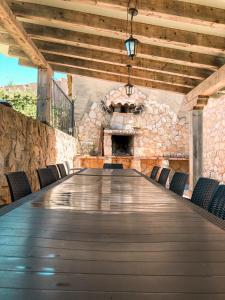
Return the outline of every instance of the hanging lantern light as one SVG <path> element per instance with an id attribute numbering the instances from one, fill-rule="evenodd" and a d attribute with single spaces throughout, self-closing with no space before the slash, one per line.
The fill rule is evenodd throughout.
<path id="1" fill-rule="evenodd" d="M 131 31 L 130 36 L 125 42 L 125 46 L 127 51 L 128 57 L 132 58 L 133 59 L 137 54 L 137 49 L 139 41 L 133 37 L 133 17 L 138 15 L 138 10 L 135 8 L 129 8 L 127 13 L 131 15 Z"/>
<path id="2" fill-rule="evenodd" d="M 128 82 L 125 86 L 126 94 L 129 98 L 133 93 L 134 86 L 131 84 L 130 79 L 130 75 L 132 66 L 131 65 L 127 65 L 128 71 Z"/>
<path id="3" fill-rule="evenodd" d="M 125 85 L 126 93 L 126 94 L 129 98 L 133 93 L 133 88 L 135 87 L 131 84 L 129 83 Z"/>
<path id="4" fill-rule="evenodd" d="M 127 51 L 128 56 L 133 59 L 137 54 L 138 40 L 134 38 L 133 38 L 132 34 L 125 42 L 125 46 Z"/>

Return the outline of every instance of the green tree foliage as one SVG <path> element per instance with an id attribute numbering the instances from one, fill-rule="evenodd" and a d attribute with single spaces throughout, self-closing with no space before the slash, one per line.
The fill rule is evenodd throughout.
<path id="1" fill-rule="evenodd" d="M 6 90 L 2 89 L 1 91 L 0 89 L 0 99 L 2 99 L 7 101 L 12 105 L 15 110 L 29 117 L 36 118 L 36 109 L 37 97 L 34 91 L 30 90 L 31 91 L 22 91 Z"/>

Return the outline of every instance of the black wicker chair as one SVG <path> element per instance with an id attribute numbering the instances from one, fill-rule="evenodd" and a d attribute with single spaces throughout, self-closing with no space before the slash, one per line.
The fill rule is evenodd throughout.
<path id="1" fill-rule="evenodd" d="M 156 166 L 154 166 L 151 172 L 150 177 L 151 179 L 156 180 L 157 175 L 160 169 L 160 167 Z"/>
<path id="2" fill-rule="evenodd" d="M 213 197 L 213 198 L 209 207 L 209 212 L 210 212 L 216 216 L 222 219 L 225 219 L 225 185 L 219 185 L 219 186 L 216 192 Z"/>
<path id="3" fill-rule="evenodd" d="M 168 179 L 169 173 L 170 173 L 170 169 L 166 168 L 163 168 L 160 174 L 158 181 L 158 183 L 164 186 L 165 186 Z"/>
<path id="4" fill-rule="evenodd" d="M 114 163 L 116 164 L 112 163 L 104 163 L 103 168 L 106 169 L 123 169 L 123 164 L 118 164 Z"/>
<path id="5" fill-rule="evenodd" d="M 55 165 L 48 165 L 47 168 L 51 169 L 54 175 L 55 179 L 55 180 L 59 180 L 60 178 L 60 174 L 57 166 Z"/>
<path id="6" fill-rule="evenodd" d="M 63 164 L 57 164 L 57 166 L 59 170 L 61 177 L 62 178 L 66 177 L 67 175 L 66 168 L 65 170 L 65 165 Z"/>
<path id="7" fill-rule="evenodd" d="M 31 187 L 27 177 L 26 173 L 22 171 L 18 171 L 20 172 L 13 172 L 5 174 L 8 184 L 10 192 L 12 202 L 13 202 L 32 193 Z"/>
<path id="8" fill-rule="evenodd" d="M 192 202 L 201 207 L 208 210 L 209 207 L 211 203 L 213 197 L 218 187 L 219 182 L 213 179 L 201 177 L 198 181 L 194 189 L 191 199 Z"/>
<path id="9" fill-rule="evenodd" d="M 186 184 L 188 179 L 188 175 L 184 173 L 179 172 L 175 172 L 175 173 L 170 184 L 170 188 L 169 189 L 177 194 L 181 196 L 183 196 L 184 191 L 185 187 Z"/>
<path id="10" fill-rule="evenodd" d="M 49 168 L 39 168 L 41 169 L 37 169 L 38 178 L 39 178 L 40 187 L 41 189 L 55 182 L 56 180 L 54 175 L 51 169 Z"/>

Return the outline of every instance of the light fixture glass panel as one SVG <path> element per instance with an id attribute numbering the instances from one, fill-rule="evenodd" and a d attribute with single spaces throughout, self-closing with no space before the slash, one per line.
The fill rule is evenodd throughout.
<path id="1" fill-rule="evenodd" d="M 127 52 L 128 56 L 132 58 L 136 56 L 137 52 L 138 40 L 133 38 L 131 35 L 130 38 L 125 41 L 125 45 Z"/>

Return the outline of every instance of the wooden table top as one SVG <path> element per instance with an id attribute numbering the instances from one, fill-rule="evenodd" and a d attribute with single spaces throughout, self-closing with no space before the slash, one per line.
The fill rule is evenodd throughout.
<path id="1" fill-rule="evenodd" d="M 92 169 L 79 172 L 60 183 L 25 198 L 18 207 L 0 217 L 0 300 L 27 300 L 104 300 L 108 299 L 135 300 L 184 300 L 188 299 L 207 300 L 225 300 L 225 231 L 210 222 L 196 211 L 193 205 L 154 183 L 150 182 L 132 170 L 100 170 Z"/>

